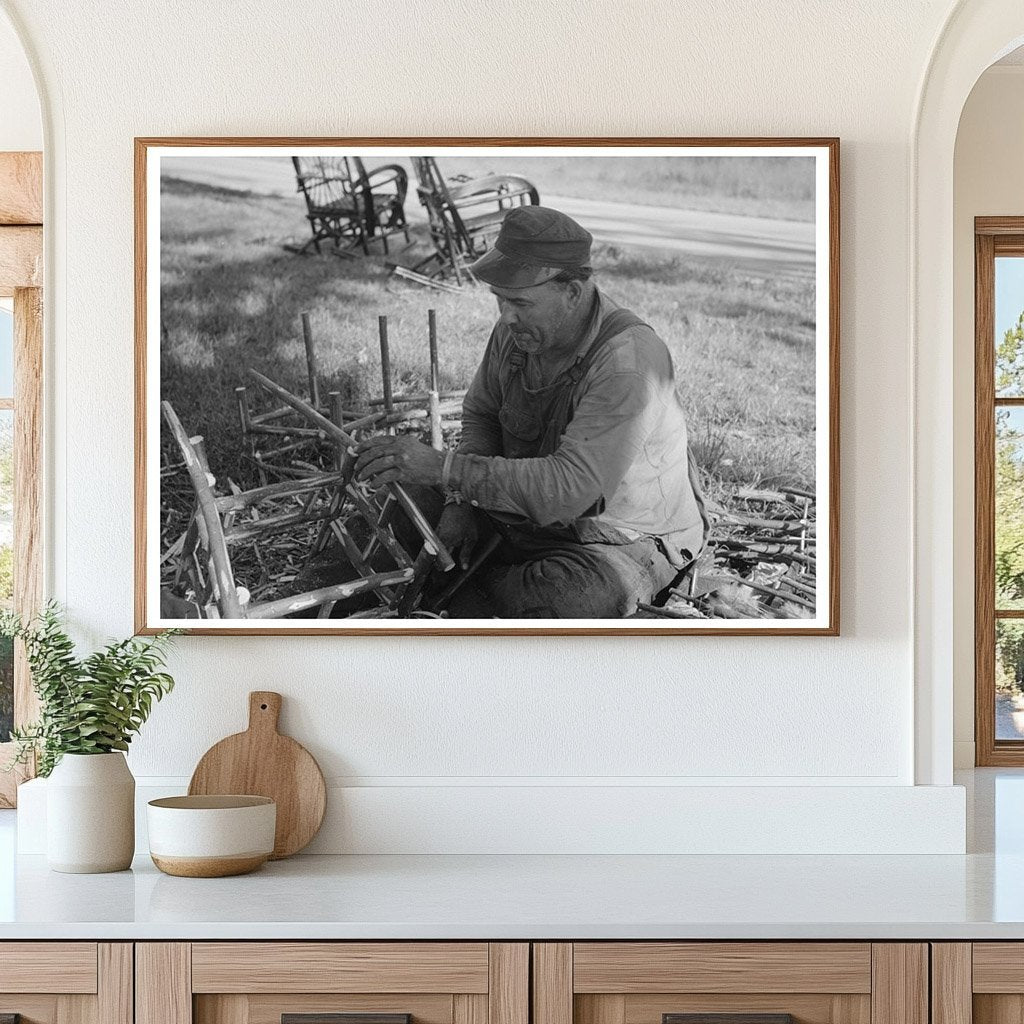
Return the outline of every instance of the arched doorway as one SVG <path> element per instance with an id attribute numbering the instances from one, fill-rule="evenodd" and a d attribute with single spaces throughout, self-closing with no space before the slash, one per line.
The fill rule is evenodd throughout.
<path id="1" fill-rule="evenodd" d="M 973 588 L 973 575 L 965 577 L 965 545 L 973 553 L 973 533 L 956 522 L 953 403 L 954 387 L 954 227 L 953 218 L 954 150 L 960 117 L 973 86 L 987 67 L 1024 41 L 1024 10 L 1018 0 L 965 0 L 954 9 L 941 32 L 923 79 L 911 140 L 910 286 L 914 368 L 914 586 L 916 735 L 915 780 L 920 784 L 945 785 L 952 783 L 953 755 L 954 683 L 972 685 L 972 680 L 954 679 L 954 653 L 965 641 L 973 645 L 973 624 L 957 620 L 957 587 Z"/>

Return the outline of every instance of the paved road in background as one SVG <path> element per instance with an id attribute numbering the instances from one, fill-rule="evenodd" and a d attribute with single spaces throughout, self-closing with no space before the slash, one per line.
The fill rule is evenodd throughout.
<path id="1" fill-rule="evenodd" d="M 815 232 L 813 223 L 610 201 L 543 195 L 541 201 L 564 212 L 584 225 L 600 242 L 626 246 L 642 246 L 679 254 L 727 260 L 755 275 L 809 277 L 814 276 Z M 292 197 L 301 205 L 290 160 L 285 157 L 165 157 L 162 171 L 168 176 L 223 188 L 275 196 Z M 411 189 L 405 211 L 411 224 L 425 223 L 425 214 Z"/>
<path id="2" fill-rule="evenodd" d="M 996 739 L 1010 739 L 1014 740 L 1024 738 L 1024 713 L 1012 697 L 1000 694 L 996 698 Z"/>
<path id="3" fill-rule="evenodd" d="M 814 225 L 810 223 L 608 201 L 553 196 L 543 197 L 544 202 L 564 212 L 584 225 L 599 241 L 616 244 L 654 247 L 665 251 L 730 260 L 755 273 L 812 276 L 814 272 L 815 241 Z"/>

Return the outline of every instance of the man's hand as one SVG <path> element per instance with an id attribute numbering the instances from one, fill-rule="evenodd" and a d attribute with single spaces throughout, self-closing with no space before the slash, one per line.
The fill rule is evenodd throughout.
<path id="1" fill-rule="evenodd" d="M 468 569 L 479 537 L 477 517 L 473 508 L 465 504 L 453 504 L 445 505 L 436 529 L 438 537 L 463 569 Z"/>
<path id="2" fill-rule="evenodd" d="M 375 436 L 360 442 L 356 449 L 355 473 L 359 479 L 368 482 L 375 490 L 393 482 L 436 486 L 440 484 L 443 454 L 409 436 Z"/>

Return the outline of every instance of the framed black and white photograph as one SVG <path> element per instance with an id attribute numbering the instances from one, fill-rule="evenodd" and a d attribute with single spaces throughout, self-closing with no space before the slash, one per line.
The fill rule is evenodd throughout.
<path id="1" fill-rule="evenodd" d="M 136 139 L 136 627 L 140 633 L 175 627 L 203 633 L 490 634 L 838 634 L 838 139 Z"/>

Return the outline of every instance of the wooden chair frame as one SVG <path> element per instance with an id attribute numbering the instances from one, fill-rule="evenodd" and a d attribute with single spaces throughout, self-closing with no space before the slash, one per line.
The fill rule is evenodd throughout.
<path id="1" fill-rule="evenodd" d="M 404 168 L 397 164 L 385 165 L 367 171 L 360 157 L 317 157 L 314 166 L 308 166 L 305 158 L 293 156 L 292 161 L 300 191 L 305 199 L 312 236 L 299 251 L 304 252 L 311 246 L 320 254 L 322 241 L 330 241 L 338 251 L 360 247 L 365 256 L 369 254 L 369 241 L 381 240 L 385 254 L 389 253 L 388 236 L 401 232 L 409 242 L 409 234 L 404 209 L 409 179 Z"/>
<path id="2" fill-rule="evenodd" d="M 196 495 L 196 511 L 182 542 L 176 582 L 191 588 L 199 618 L 253 619 L 276 618 L 316 608 L 318 617 L 328 617 L 335 603 L 369 591 L 375 592 L 384 603 L 397 603 L 393 590 L 413 580 L 413 561 L 395 539 L 382 513 L 348 478 L 349 471 L 322 473 L 227 495 L 215 495 L 199 438 L 188 436 L 170 404 L 164 401 L 162 411 L 183 458 Z M 319 526 L 316 548 L 332 535 L 338 539 L 361 578 L 263 603 L 250 604 L 235 581 L 230 551 L 233 546 L 272 536 L 307 524 Z M 375 548 L 383 546 L 396 563 L 395 571 L 377 573 L 368 567 L 372 549 L 359 550 L 341 514 L 351 514 L 355 508 L 371 531 Z M 293 512 L 254 516 L 262 504 L 294 498 L 302 506 Z"/>
<path id="3" fill-rule="evenodd" d="M 328 617 L 336 603 L 369 591 L 376 594 L 382 605 L 405 616 L 414 611 L 424 581 L 436 562 L 447 570 L 455 563 L 415 503 L 400 485 L 391 484 L 381 504 L 362 492 L 352 478 L 352 460 L 347 454 L 355 439 L 303 401 L 255 371 L 249 373 L 255 381 L 341 445 L 335 473 L 318 473 L 221 497 L 214 493 L 200 438 L 188 436 L 169 402 L 161 403 L 162 412 L 182 456 L 196 496 L 196 511 L 183 539 L 176 582 L 189 581 L 200 616 L 233 619 L 272 619 L 316 608 L 319 618 Z M 353 568 L 361 575 L 357 579 L 264 603 L 250 604 L 239 591 L 231 566 L 230 546 L 268 536 L 306 524 L 317 524 L 320 529 L 310 553 L 320 552 L 332 537 L 337 540 Z M 423 539 L 423 547 L 414 561 L 402 547 L 390 525 L 391 516 L 400 505 Z M 238 523 L 235 519 L 257 508 L 263 501 L 301 497 L 302 509 Z M 346 523 L 351 515 L 359 516 L 369 534 L 369 543 L 361 549 Z M 395 564 L 393 571 L 374 571 L 371 560 L 381 548 Z M 367 417 L 376 423 L 380 414 Z"/>
<path id="4" fill-rule="evenodd" d="M 418 181 L 417 194 L 428 215 L 429 229 L 434 252 L 412 268 L 413 273 L 433 278 L 453 278 L 459 286 L 472 278 L 466 267 L 490 248 L 507 211 L 519 205 L 538 205 L 539 192 L 525 177 L 508 174 L 496 174 L 459 182 L 447 182 L 434 157 L 414 157 L 413 161 Z"/>

